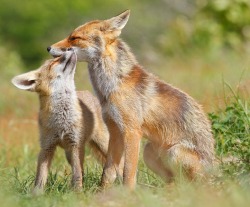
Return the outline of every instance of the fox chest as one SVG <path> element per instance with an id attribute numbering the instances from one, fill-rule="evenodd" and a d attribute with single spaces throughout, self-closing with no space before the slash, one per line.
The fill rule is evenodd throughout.
<path id="1" fill-rule="evenodd" d="M 82 133 L 81 123 L 81 119 L 75 114 L 69 114 L 65 117 L 65 112 L 63 113 L 57 113 L 48 117 L 47 118 L 46 120 L 39 119 L 40 125 L 40 130 L 42 135 L 41 140 L 43 142 L 64 147 L 70 144 L 77 144 L 80 142 Z"/>

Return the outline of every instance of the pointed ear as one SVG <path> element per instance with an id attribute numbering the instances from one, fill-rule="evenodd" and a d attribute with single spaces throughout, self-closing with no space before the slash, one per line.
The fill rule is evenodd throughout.
<path id="1" fill-rule="evenodd" d="M 130 14 L 130 10 L 126 10 L 126 11 L 122 13 L 117 16 L 114 17 L 107 20 L 106 21 L 108 24 L 108 30 L 122 30 L 125 26 L 129 18 Z"/>
<path id="2" fill-rule="evenodd" d="M 32 91 L 32 92 L 35 91 L 36 82 L 38 75 L 38 70 L 33 70 L 35 71 L 32 71 L 16 76 L 12 79 L 12 83 L 18 88 L 23 90 Z"/>

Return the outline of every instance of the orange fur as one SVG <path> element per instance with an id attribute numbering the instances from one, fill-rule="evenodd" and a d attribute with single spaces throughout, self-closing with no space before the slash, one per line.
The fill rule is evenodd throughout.
<path id="1" fill-rule="evenodd" d="M 161 176 L 167 181 L 171 180 L 176 171 L 174 166 L 182 166 L 190 179 L 202 174 L 211 167 L 214 157 L 214 142 L 210 124 L 200 105 L 192 98 L 187 94 L 176 88 L 164 82 L 138 65 L 137 61 L 127 45 L 119 37 L 121 31 L 127 23 L 130 13 L 128 10 L 121 14 L 107 20 L 101 20 L 89 22 L 75 29 L 70 36 L 48 48 L 51 55 L 56 56 L 61 54 L 70 47 L 76 52 L 79 61 L 86 61 L 88 64 L 88 68 L 92 84 L 102 106 L 102 111 L 110 132 L 110 140 L 107 161 L 105 165 L 102 180 L 102 185 L 105 186 L 113 182 L 115 177 L 118 162 L 121 158 L 121 150 L 124 155 L 124 164 L 123 183 L 133 189 L 136 181 L 136 174 L 140 144 L 141 138 L 144 134 L 149 141 L 145 148 L 144 155 L 144 159 L 149 168 Z M 80 37 L 73 40 L 72 37 Z"/>

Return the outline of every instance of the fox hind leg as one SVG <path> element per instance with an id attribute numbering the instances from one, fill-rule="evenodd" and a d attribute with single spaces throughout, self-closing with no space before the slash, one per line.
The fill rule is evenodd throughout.
<path id="1" fill-rule="evenodd" d="M 203 177 L 203 172 L 200 156 L 194 150 L 187 147 L 181 144 L 176 144 L 164 152 L 163 150 L 161 153 L 161 158 L 165 165 L 167 165 L 172 171 L 175 175 L 182 176 L 184 175 L 188 180 L 194 180 L 199 177 Z"/>
<path id="2" fill-rule="evenodd" d="M 202 166 L 200 160 L 200 158 L 197 153 L 190 149 L 180 144 L 177 144 L 168 149 L 161 148 L 157 147 L 152 143 L 147 143 L 144 149 L 144 161 L 149 168 L 155 173 L 159 175 L 163 180 L 167 182 L 171 182 L 175 176 L 179 177 L 184 175 L 189 180 L 193 180 L 200 176 L 201 177 L 203 176 L 202 171 Z"/>
<path id="3" fill-rule="evenodd" d="M 150 142 L 145 145 L 143 156 L 144 160 L 144 161 L 148 168 L 158 175 L 166 182 L 171 182 L 173 178 L 173 174 L 171 170 L 166 167 L 162 161 L 161 156 L 160 158 L 157 148 L 153 145 L 154 144 Z"/>

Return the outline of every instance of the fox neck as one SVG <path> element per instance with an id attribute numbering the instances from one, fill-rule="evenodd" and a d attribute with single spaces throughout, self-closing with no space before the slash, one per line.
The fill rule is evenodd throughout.
<path id="1" fill-rule="evenodd" d="M 96 93 L 99 98 L 101 97 L 106 98 L 113 92 L 117 90 L 124 76 L 125 76 L 132 70 L 133 66 L 137 64 L 137 62 L 134 56 L 130 51 L 129 47 L 124 42 L 118 39 L 112 43 L 109 47 L 106 47 L 106 51 L 97 58 L 92 60 L 88 62 L 88 66 L 90 78 L 93 86 Z"/>
<path id="2" fill-rule="evenodd" d="M 79 105 L 77 95 L 75 90 L 72 90 L 64 88 L 61 90 L 52 92 L 50 95 L 39 95 L 40 107 L 40 114 L 45 113 L 46 113 L 49 118 L 50 116 L 50 118 L 54 116 L 65 115 L 70 116 L 74 114 L 71 114 L 75 111 L 75 107 L 76 107 L 78 103 Z"/>

